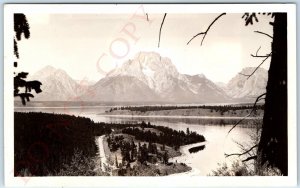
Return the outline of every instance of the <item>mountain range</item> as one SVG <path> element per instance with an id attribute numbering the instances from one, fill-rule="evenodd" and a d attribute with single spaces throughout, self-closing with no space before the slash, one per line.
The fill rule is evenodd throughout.
<path id="1" fill-rule="evenodd" d="M 38 80 L 43 83 L 42 84 L 41 86 L 42 92 L 38 94 L 34 95 L 34 99 L 32 100 L 45 101 L 73 101 L 77 100 L 78 96 L 82 95 L 86 91 L 89 86 L 87 85 L 80 84 L 76 81 L 71 78 L 64 70 L 54 68 L 54 67 L 50 66 L 46 66 L 46 67 L 40 70 L 31 76 L 28 77 L 28 80 Z"/>
<path id="2" fill-rule="evenodd" d="M 81 83 L 73 79 L 63 70 L 48 66 L 37 72 L 28 79 L 35 79 L 42 82 L 42 93 L 36 94 L 34 100 L 61 101 L 75 101 L 79 100 L 84 101 L 119 102 L 160 102 L 164 103 L 168 102 L 173 103 L 210 103 L 241 102 L 249 102 L 255 100 L 255 97 L 265 92 L 267 80 L 267 71 L 260 67 L 248 80 L 245 74 L 249 74 L 255 69 L 252 67 L 247 67 L 230 80 L 228 84 L 220 83 L 214 83 L 202 74 L 194 75 L 181 74 L 172 63 L 170 59 L 166 57 L 161 57 L 158 53 L 152 52 L 139 52 L 134 58 L 124 62 L 121 66 L 116 68 L 109 72 L 106 76 L 95 83 L 89 81 Z"/>

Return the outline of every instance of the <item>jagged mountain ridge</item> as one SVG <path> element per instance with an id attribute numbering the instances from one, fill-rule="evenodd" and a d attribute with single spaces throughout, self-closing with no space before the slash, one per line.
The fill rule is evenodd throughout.
<path id="1" fill-rule="evenodd" d="M 189 103 L 196 102 L 226 102 L 230 100 L 226 93 L 211 81 L 207 79 L 204 75 L 196 75 L 192 76 L 179 73 L 169 58 L 161 57 L 158 53 L 152 52 L 140 52 L 132 59 L 127 61 L 121 66 L 109 72 L 105 78 L 97 83 L 91 88 L 97 93 L 93 96 L 89 95 L 83 95 L 82 98 L 86 100 L 105 101 L 112 98 L 116 101 L 123 101 L 125 97 L 131 101 L 138 101 L 142 100 L 160 102 L 160 101 L 167 102 L 176 102 L 180 103 L 189 102 Z M 130 79 L 134 80 L 135 87 L 124 81 Z M 126 91 L 129 93 L 124 92 L 124 88 L 132 88 Z M 140 93 L 142 97 L 136 96 L 136 92 Z M 121 89 L 120 83 L 124 84 Z M 131 92 L 133 88 L 135 92 Z M 124 94 L 120 97 L 120 93 Z M 109 80 L 109 84 L 103 84 L 108 83 Z"/>
<path id="2" fill-rule="evenodd" d="M 249 79 L 242 75 L 238 74 L 230 80 L 228 84 L 216 84 L 208 79 L 202 74 L 194 75 L 180 74 L 169 58 L 161 57 L 158 53 L 152 52 L 139 52 L 133 59 L 126 61 L 123 65 L 112 70 L 103 78 L 94 84 L 88 83 L 82 84 L 72 78 L 63 70 L 48 66 L 39 71 L 28 79 L 30 80 L 34 79 L 39 80 L 43 83 L 42 88 L 43 92 L 35 96 L 34 100 L 59 101 L 74 101 L 78 100 L 83 101 L 120 102 L 162 102 L 185 103 L 216 103 L 233 102 L 237 101 L 242 102 L 249 102 L 250 97 L 253 101 L 253 96 L 257 96 L 264 92 L 267 80 L 267 71 L 261 68 Z M 239 73 L 248 74 L 255 69 L 250 67 L 244 69 Z"/>

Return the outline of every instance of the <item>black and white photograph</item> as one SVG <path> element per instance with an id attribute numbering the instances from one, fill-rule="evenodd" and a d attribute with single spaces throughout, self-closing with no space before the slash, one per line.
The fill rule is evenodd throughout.
<path id="1" fill-rule="evenodd" d="M 224 185 L 236 180 L 238 185 L 249 185 L 240 176 L 254 178 L 252 184 L 263 182 L 267 185 L 277 184 L 288 185 L 296 183 L 297 172 L 296 151 L 296 43 L 295 8 L 292 4 L 280 5 L 234 5 L 136 4 L 54 5 L 4 5 L 4 31 L 5 127 L 5 176 L 9 185 L 45 185 L 48 180 L 52 186 L 85 185 L 79 178 L 92 182 L 94 178 L 104 178 L 93 185 L 106 186 L 104 179 L 113 175 L 115 184 L 122 177 L 134 177 L 138 182 L 147 178 L 159 184 L 158 180 L 174 182 L 192 179 L 189 183 L 198 182 L 197 186 L 205 185 L 206 178 L 214 178 L 207 182 L 212 185 L 222 185 L 224 176 L 235 176 Z"/>

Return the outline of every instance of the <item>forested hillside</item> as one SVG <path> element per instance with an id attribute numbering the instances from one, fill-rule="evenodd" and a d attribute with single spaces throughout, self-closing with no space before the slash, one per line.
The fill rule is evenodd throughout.
<path id="1" fill-rule="evenodd" d="M 107 126 L 96 123 L 87 118 L 66 115 L 62 115 L 43 113 L 21 113 L 15 112 L 14 137 L 15 135 L 14 150 L 15 170 L 14 172 L 16 176 L 26 174 L 36 176 L 44 176 L 50 174 L 54 175 L 63 168 L 65 164 L 70 164 L 75 153 L 77 151 L 87 158 L 91 158 L 95 156 L 97 152 L 97 148 L 95 142 L 95 136 L 110 133 L 111 129 Z"/>

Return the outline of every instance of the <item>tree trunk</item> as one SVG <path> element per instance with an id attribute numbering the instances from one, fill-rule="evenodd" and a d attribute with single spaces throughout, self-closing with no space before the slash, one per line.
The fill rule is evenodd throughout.
<path id="1" fill-rule="evenodd" d="M 270 66 L 268 73 L 268 81 L 266 90 L 265 109 L 263 120 L 262 132 L 258 150 L 259 166 L 268 165 L 279 168 L 283 175 L 288 175 L 288 154 L 287 125 L 287 13 L 275 13 L 275 16 L 273 26 L 273 31 L 272 54 Z"/>

